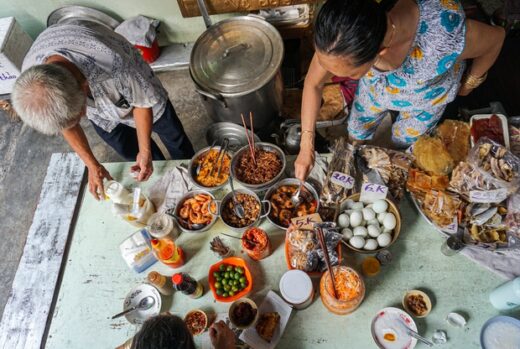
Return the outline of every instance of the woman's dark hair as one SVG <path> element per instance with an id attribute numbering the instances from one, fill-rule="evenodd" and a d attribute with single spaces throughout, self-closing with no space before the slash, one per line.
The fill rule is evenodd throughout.
<path id="1" fill-rule="evenodd" d="M 140 330 L 134 337 L 132 344 L 131 349 L 195 349 L 193 338 L 186 325 L 182 319 L 173 315 L 158 315 L 158 316 L 151 318 L 145 322 Z"/>
<path id="2" fill-rule="evenodd" d="M 351 56 L 355 65 L 361 65 L 374 59 L 381 48 L 387 29 L 387 20 L 386 13 L 395 4 L 396 0 L 382 0 L 380 4 L 373 0 L 328 0 L 323 4 L 316 18 L 314 38 L 316 49 L 324 53 L 339 56 Z"/>

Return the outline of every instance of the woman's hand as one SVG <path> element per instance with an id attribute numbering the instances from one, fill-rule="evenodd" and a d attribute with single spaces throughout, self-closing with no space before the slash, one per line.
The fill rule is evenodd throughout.
<path id="1" fill-rule="evenodd" d="M 315 155 L 314 148 L 312 147 L 307 149 L 301 148 L 297 158 L 294 164 L 295 168 L 295 177 L 301 181 L 305 181 L 307 177 L 311 171 L 314 165 L 315 159 Z"/>
<path id="2" fill-rule="evenodd" d="M 99 165 L 88 167 L 88 180 L 89 190 L 96 200 L 105 199 L 103 180 L 104 179 L 112 180 L 112 178 L 107 170 L 103 166 L 98 164 Z"/>
<path id="3" fill-rule="evenodd" d="M 136 180 L 140 182 L 148 180 L 153 173 L 153 169 L 152 156 L 150 151 L 140 151 L 137 156 L 135 165 L 131 167 L 131 172 L 135 172 L 138 173 Z"/>
<path id="4" fill-rule="evenodd" d="M 235 335 L 223 321 L 218 321 L 220 322 L 215 323 L 210 327 L 209 334 L 211 342 L 215 349 L 224 349 L 235 348 Z"/>

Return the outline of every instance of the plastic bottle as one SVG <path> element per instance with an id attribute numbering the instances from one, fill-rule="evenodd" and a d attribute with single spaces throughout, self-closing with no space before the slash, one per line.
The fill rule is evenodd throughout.
<path id="1" fill-rule="evenodd" d="M 520 276 L 514 279 L 501 285 L 492 291 L 489 296 L 489 300 L 494 307 L 499 310 L 510 310 L 516 308 L 520 306 Z"/>
<path id="2" fill-rule="evenodd" d="M 177 268 L 183 265 L 185 256 L 183 250 L 175 244 L 173 240 L 165 238 L 166 239 L 152 239 L 151 242 L 152 248 L 157 259 L 166 265 L 173 268 Z"/>
<path id="3" fill-rule="evenodd" d="M 108 180 L 110 181 L 105 182 L 104 186 L 105 190 L 105 196 L 113 202 L 117 204 L 126 204 L 126 205 L 130 204 L 132 200 L 130 192 L 119 182 L 112 180 Z"/>
<path id="4" fill-rule="evenodd" d="M 147 197 L 142 194 L 140 188 L 135 188 L 133 194 L 120 183 L 113 180 L 105 182 L 105 196 L 112 201 L 112 211 L 114 215 L 121 217 L 121 218 L 134 226 L 141 228 L 146 226 L 151 215 L 156 212 L 154 205 Z M 134 196 L 136 203 L 134 210 Z"/>
<path id="5" fill-rule="evenodd" d="M 156 287 L 161 294 L 168 296 L 173 294 L 174 290 L 171 278 L 161 274 L 155 271 L 153 271 L 148 274 L 147 279 L 150 284 Z"/>
<path id="6" fill-rule="evenodd" d="M 172 276 L 172 280 L 173 284 L 177 290 L 182 292 L 182 293 L 191 297 L 195 299 L 201 297 L 204 291 L 202 284 L 196 280 L 186 273 L 177 273 Z"/>

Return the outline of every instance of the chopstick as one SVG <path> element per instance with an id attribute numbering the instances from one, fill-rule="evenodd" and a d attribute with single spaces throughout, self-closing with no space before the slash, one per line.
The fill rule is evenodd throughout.
<path id="1" fill-rule="evenodd" d="M 257 245 L 255 244 L 257 243 L 249 239 L 242 237 L 238 237 L 234 236 L 224 233 L 219 233 L 222 235 L 233 238 L 241 240 L 244 240 L 253 245 Z"/>
<path id="2" fill-rule="evenodd" d="M 324 238 L 322 229 L 318 224 L 317 229 L 317 234 L 319 242 L 324 253 L 324 255 L 326 263 L 331 279 L 335 298 L 338 299 L 335 282 L 335 278 L 334 276 L 333 269 L 330 262 L 328 251 Z"/>
<path id="3" fill-rule="evenodd" d="M 251 140 L 253 151 L 253 161 L 256 167 L 257 164 L 256 159 L 255 146 L 254 133 L 254 129 L 253 114 L 251 110 L 250 113 L 250 118 L 251 136 Z"/>
<path id="4" fill-rule="evenodd" d="M 251 156 L 256 167 L 256 161 L 254 147 L 254 133 L 251 138 L 250 140 L 250 138 L 247 126 L 243 115 L 241 112 L 241 117 L 243 125 L 245 130 L 246 136 L 248 143 L 250 151 Z M 253 143 L 252 141 L 253 139 Z"/>

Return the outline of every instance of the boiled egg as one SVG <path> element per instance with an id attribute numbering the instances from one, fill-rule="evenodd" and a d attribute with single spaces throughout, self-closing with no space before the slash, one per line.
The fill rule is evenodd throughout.
<path id="1" fill-rule="evenodd" d="M 376 216 L 374 210 L 371 208 L 364 208 L 363 210 L 362 208 L 363 218 L 367 221 L 374 219 Z"/>
<path id="2" fill-rule="evenodd" d="M 396 217 L 391 213 L 387 213 L 384 218 L 383 221 L 383 226 L 387 229 L 394 229 L 396 226 Z"/>
<path id="3" fill-rule="evenodd" d="M 354 236 L 353 231 L 349 228 L 343 228 L 341 232 L 342 232 L 343 237 L 347 239 L 348 240 Z"/>
<path id="4" fill-rule="evenodd" d="M 353 231 L 354 236 L 359 236 L 366 237 L 368 234 L 367 228 L 363 226 L 357 226 L 359 227 L 355 227 Z"/>
<path id="5" fill-rule="evenodd" d="M 381 234 L 381 230 L 379 226 L 380 225 L 368 225 L 367 229 L 368 235 L 375 238 L 379 236 Z"/>
<path id="6" fill-rule="evenodd" d="M 365 243 L 364 248 L 366 250 L 374 250 L 378 248 L 378 244 L 376 240 L 374 239 L 367 239 Z"/>
<path id="7" fill-rule="evenodd" d="M 360 249 L 364 247 L 365 243 L 365 239 L 361 236 L 353 236 L 349 241 L 350 245 L 355 248 Z"/>
<path id="8" fill-rule="evenodd" d="M 340 227 L 345 228 L 349 227 L 350 221 L 349 217 L 346 213 L 339 215 L 338 219 L 338 223 Z"/>
<path id="9" fill-rule="evenodd" d="M 362 212 L 357 210 L 353 212 L 352 212 L 350 216 L 350 223 L 351 227 L 356 227 L 360 225 L 363 219 Z"/>
<path id="10" fill-rule="evenodd" d="M 387 211 L 388 207 L 388 202 L 385 200 L 380 199 L 382 200 L 378 200 L 373 203 L 372 208 L 376 213 L 382 213 Z"/>
<path id="11" fill-rule="evenodd" d="M 378 243 L 380 247 L 384 247 L 388 246 L 391 242 L 392 238 L 390 234 L 388 233 L 381 233 L 377 238 L 377 243 Z"/>

